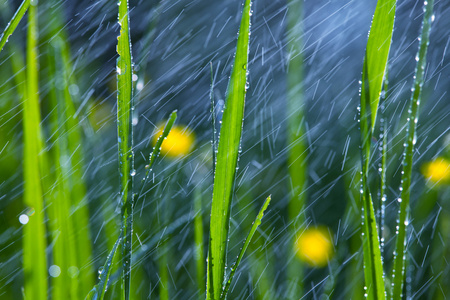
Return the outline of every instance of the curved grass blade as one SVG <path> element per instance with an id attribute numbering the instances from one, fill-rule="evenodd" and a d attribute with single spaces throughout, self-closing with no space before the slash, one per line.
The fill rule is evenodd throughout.
<path id="1" fill-rule="evenodd" d="M 220 299 L 226 299 L 227 294 L 235 273 L 242 259 L 244 254 L 250 243 L 252 238 L 258 227 L 261 223 L 261 221 L 264 215 L 264 213 L 270 203 L 271 199 L 271 195 L 269 195 L 266 199 L 257 216 L 245 241 L 243 246 L 240 251 L 240 252 L 236 261 L 233 265 L 228 279 Z"/>
<path id="2" fill-rule="evenodd" d="M 247 87 L 247 71 L 249 44 L 251 5 L 251 0 L 246 0 L 243 11 L 239 32 L 234 63 L 228 87 L 226 101 L 218 146 L 217 161 L 215 172 L 211 212 L 210 232 L 208 262 L 207 273 L 207 299 L 212 299 L 217 300 L 222 293 L 225 273 L 226 257 L 228 235 L 232 193 L 236 170 L 241 137 L 244 113 L 244 106 Z"/>
<path id="3" fill-rule="evenodd" d="M 21 4 L 8 24 L 0 37 L 0 52 L 8 41 L 9 38 L 12 34 L 16 28 L 26 12 L 30 5 L 31 0 L 24 0 Z"/>
<path id="4" fill-rule="evenodd" d="M 123 284 L 122 299 L 128 300 L 130 296 L 131 273 L 133 212 L 134 200 L 133 188 L 135 171 L 134 170 L 133 135 L 133 127 L 131 123 L 131 113 L 134 108 L 132 93 L 132 75 L 133 69 L 132 65 L 131 44 L 129 30 L 129 19 L 128 0 L 119 0 L 118 20 L 120 27 L 120 34 L 118 38 L 117 51 L 119 56 L 117 59 L 117 80 L 118 84 L 117 99 L 117 116 L 118 136 L 119 170 L 121 178 L 122 225 L 123 239 L 122 244 Z"/>
<path id="5" fill-rule="evenodd" d="M 148 178 L 149 174 L 156 159 L 159 156 L 161 148 L 163 142 L 169 134 L 176 120 L 177 116 L 177 110 L 174 110 L 171 114 L 164 127 L 163 132 L 158 138 L 156 142 L 152 152 L 149 157 L 149 163 L 146 167 L 146 171 L 145 178 Z"/>
<path id="6" fill-rule="evenodd" d="M 148 181 L 151 169 L 156 159 L 159 155 L 162 144 L 167 136 L 168 136 L 173 125 L 177 117 L 177 113 L 175 109 L 171 114 L 164 128 L 162 135 L 158 139 L 152 152 L 149 157 L 149 163 L 146 167 L 146 173 L 144 178 L 142 181 L 142 187 L 139 193 L 135 197 L 135 199 L 140 199 L 145 185 Z M 144 255 L 144 252 L 138 252 L 135 259 L 139 260 L 142 259 L 142 255 Z M 152 246 L 159 241 L 159 237 L 158 239 L 153 239 L 151 244 Z M 119 272 L 121 269 L 123 273 L 124 272 L 123 268 L 119 268 Z M 123 228 L 120 238 L 124 232 Z M 150 247 L 148 243 L 145 247 Z M 127 265 L 123 265 L 123 267 L 127 267 Z M 167 232 L 171 232 L 169 229 Z"/>
<path id="7" fill-rule="evenodd" d="M 270 258 L 273 253 L 269 246 L 270 242 L 266 238 L 264 233 L 255 232 L 253 240 L 249 245 L 247 251 L 251 252 L 247 259 L 249 268 L 249 276 L 258 280 L 254 282 L 252 294 L 254 300 L 277 299 L 273 276 L 275 273 Z M 254 212 L 254 196 L 251 181 L 245 181 L 236 191 L 237 203 L 236 207 L 237 213 L 237 221 L 240 225 L 240 236 L 242 236 L 250 231 L 253 225 L 258 212 Z"/>
<path id="8" fill-rule="evenodd" d="M 156 142 L 152 152 L 149 157 L 149 164 L 145 166 L 146 170 L 146 173 L 142 181 L 142 185 L 139 193 L 135 197 L 136 201 L 139 200 L 149 179 L 149 176 L 156 158 L 158 157 L 160 153 L 161 147 L 164 141 L 169 134 L 172 127 L 176 120 L 177 116 L 177 112 L 175 109 L 171 114 L 169 118 L 166 123 L 162 133 L 158 138 Z M 159 262 L 160 278 L 160 300 L 169 299 L 169 275 L 167 265 L 167 256 L 168 247 L 166 242 L 161 246 L 162 252 Z M 141 275 L 138 273 L 142 270 L 137 270 L 138 276 Z"/>
<path id="9" fill-rule="evenodd" d="M 287 21 L 289 58 L 289 65 L 287 73 L 287 104 L 288 124 L 287 128 L 288 132 L 288 163 L 290 195 L 288 210 L 289 215 L 291 243 L 288 255 L 289 258 L 293 258 L 287 265 L 287 272 L 289 288 L 287 288 L 287 298 L 295 298 L 303 293 L 303 263 L 295 256 L 295 237 L 301 232 L 305 222 L 305 207 L 306 195 L 305 191 L 307 184 L 307 145 L 305 140 L 306 132 L 304 109 L 305 104 L 305 100 L 303 96 L 303 79 L 302 30 L 303 1 L 299 0 L 290 0 L 288 3 Z"/>
<path id="10" fill-rule="evenodd" d="M 400 207 L 397 227 L 398 229 L 394 257 L 392 285 L 393 290 L 391 299 L 401 299 L 403 288 L 406 248 L 406 230 L 409 223 L 408 217 L 410 207 L 409 207 L 411 188 L 411 182 L 413 158 L 414 146 L 416 142 L 416 128 L 418 120 L 418 113 L 422 88 L 424 81 L 424 73 L 426 62 L 426 57 L 429 41 L 430 30 L 433 19 L 433 8 L 434 0 L 429 0 L 424 2 L 424 17 L 422 25 L 422 29 L 419 48 L 416 58 L 417 62 L 414 84 L 410 101 L 409 115 L 403 161 L 403 168 L 401 190 L 401 194 L 398 200 Z"/>
<path id="11" fill-rule="evenodd" d="M 370 150 L 370 141 L 372 137 L 383 83 L 383 78 L 385 74 L 394 25 L 396 0 L 378 0 L 370 31 L 366 49 L 366 54 L 364 58 L 364 63 L 361 86 L 360 122 L 361 130 L 361 146 L 362 184 L 361 191 L 362 195 L 363 219 L 362 223 L 363 237 L 364 265 L 364 275 L 368 299 L 386 299 L 384 283 L 383 268 L 383 263 L 381 257 L 380 244 L 372 199 L 370 192 L 368 183 Z"/>
<path id="12" fill-rule="evenodd" d="M 24 293 L 26 299 L 47 299 L 48 280 L 46 252 L 46 236 L 43 192 L 41 184 L 42 160 L 42 153 L 43 143 L 40 122 L 39 94 L 38 81 L 38 55 L 37 44 L 38 38 L 37 7 L 33 5 L 29 9 L 28 22 L 26 63 L 26 77 L 27 87 L 24 91 L 26 96 L 23 103 L 24 161 L 24 202 L 29 211 L 29 222 L 24 226 L 23 251 L 23 266 L 25 277 L 25 284 Z"/>
<path id="13" fill-rule="evenodd" d="M 177 116 L 177 110 L 174 110 L 171 114 L 169 118 L 166 123 L 162 133 L 158 138 L 153 149 L 153 150 L 149 156 L 149 161 L 148 165 L 145 166 L 146 172 L 144 177 L 142 181 L 142 185 L 140 190 L 139 192 L 135 197 L 136 200 L 139 200 L 144 190 L 144 188 L 149 179 L 152 168 L 155 161 L 158 157 L 160 153 L 161 149 L 161 147 L 164 141 L 169 134 L 176 120 Z"/>
<path id="14" fill-rule="evenodd" d="M 89 293 L 86 298 L 86 300 L 103 300 L 106 291 L 111 270 L 112 263 L 118 247 L 122 240 L 122 235 L 120 235 L 113 247 L 107 258 L 103 267 L 99 272 L 99 282 Z"/>

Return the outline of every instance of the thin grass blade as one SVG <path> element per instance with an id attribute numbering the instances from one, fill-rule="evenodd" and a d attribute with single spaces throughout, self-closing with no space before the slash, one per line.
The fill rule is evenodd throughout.
<path id="1" fill-rule="evenodd" d="M 117 94 L 117 118 L 118 136 L 119 170 L 121 178 L 122 221 L 123 243 L 122 257 L 123 269 L 123 284 L 122 299 L 128 300 L 130 297 L 132 245 L 133 209 L 134 201 L 133 186 L 135 173 L 134 168 L 133 135 L 131 121 L 131 113 L 134 108 L 132 93 L 132 77 L 133 69 L 132 65 L 131 44 L 129 29 L 129 19 L 128 0 L 119 0 L 118 20 L 120 27 L 120 34 L 118 38 L 117 50 L 118 54 L 116 70 L 117 74 L 118 89 Z"/>
<path id="2" fill-rule="evenodd" d="M 49 162 L 51 160 L 51 175 L 53 187 L 50 190 L 48 208 L 47 212 L 49 220 L 49 227 L 52 244 L 52 263 L 60 268 L 60 275 L 52 277 L 52 299 L 77 298 L 79 288 L 77 279 L 69 274 L 69 269 L 77 266 L 76 257 L 71 210 L 69 180 L 70 167 L 67 159 L 62 159 L 69 157 L 67 145 L 68 141 L 65 131 L 65 124 L 64 101 L 63 91 L 57 87 L 56 82 L 62 75 L 61 62 L 57 48 L 48 44 L 46 58 L 48 69 L 46 81 L 50 83 L 49 96 L 49 102 L 51 109 L 49 120 L 51 135 L 50 139 L 51 143 Z"/>
<path id="3" fill-rule="evenodd" d="M 89 293 L 86 298 L 86 300 L 103 300 L 108 284 L 108 282 L 112 268 L 112 263 L 115 255 L 117 251 L 118 247 L 122 241 L 122 236 L 119 236 L 107 258 L 104 265 L 99 271 L 99 282 Z"/>
<path id="4" fill-rule="evenodd" d="M 159 156 L 163 142 L 166 139 L 170 132 L 176 120 L 177 116 L 177 110 L 174 110 L 171 114 L 169 118 L 166 123 L 162 133 L 158 138 L 156 142 L 152 152 L 149 157 L 149 163 L 146 167 L 146 173 L 145 177 L 147 178 L 149 174 L 152 169 L 154 163 L 158 156 Z"/>
<path id="5" fill-rule="evenodd" d="M 91 262 L 92 258 L 92 251 L 91 238 L 89 222 L 89 214 L 86 195 L 87 191 L 86 184 L 84 178 L 84 168 L 83 145 L 82 134 L 83 130 L 76 114 L 76 110 L 75 103 L 78 102 L 76 95 L 72 95 L 69 90 L 69 86 L 78 86 L 73 73 L 73 68 L 71 60 L 70 45 L 68 41 L 67 31 L 64 25 L 64 19 L 61 6 L 55 6 L 53 9 L 53 17 L 50 23 L 52 33 L 50 45 L 54 48 L 55 55 L 54 55 L 62 85 L 62 89 L 58 87 L 61 91 L 59 97 L 59 106 L 64 108 L 61 112 L 64 116 L 64 121 L 61 125 L 64 130 L 64 138 L 66 139 L 67 155 L 70 159 L 67 160 L 67 169 L 70 170 L 65 176 L 67 179 L 67 185 L 69 189 L 68 197 L 70 201 L 72 225 L 72 230 L 75 241 L 74 245 L 76 260 L 75 266 L 78 268 L 78 279 L 79 283 L 78 294 L 79 299 L 84 296 L 94 284 L 95 279 Z"/>
<path id="6" fill-rule="evenodd" d="M 41 123 L 39 103 L 38 72 L 38 56 L 37 43 L 38 39 L 37 18 L 37 6 L 30 6 L 28 18 L 26 73 L 27 87 L 25 91 L 26 96 L 23 103 L 24 163 L 24 202 L 29 211 L 29 221 L 24 227 L 23 232 L 24 236 L 23 241 L 23 266 L 25 277 L 25 281 L 24 294 L 26 299 L 47 299 L 48 280 L 46 250 L 46 235 L 43 192 L 41 184 L 41 155 L 43 142 L 40 123 Z"/>
<path id="7" fill-rule="evenodd" d="M 166 123 L 162 133 L 158 138 L 152 151 L 149 156 L 149 163 L 145 166 L 146 172 L 144 177 L 142 183 L 139 193 L 135 197 L 136 200 L 139 200 L 149 179 L 152 168 L 155 161 L 158 157 L 160 153 L 162 144 L 166 138 L 169 134 L 177 118 L 177 110 L 174 110 L 171 114 L 169 118 Z"/>
<path id="8" fill-rule="evenodd" d="M 395 14 L 396 0 L 379 0 L 377 4 L 367 44 L 364 62 L 361 89 L 360 115 L 362 162 L 362 185 L 361 189 L 362 197 L 363 217 L 362 226 L 363 232 L 364 272 L 365 276 L 366 292 L 368 299 L 385 299 L 385 292 L 383 270 L 380 248 L 380 244 L 372 199 L 368 184 L 368 175 L 370 152 L 370 143 L 374 127 L 379 104 L 383 80 L 385 74 L 392 36 Z"/>
<path id="9" fill-rule="evenodd" d="M 0 37 L 0 52 L 8 41 L 9 38 L 12 34 L 16 28 L 26 12 L 30 5 L 31 0 L 24 0 L 21 4 L 8 24 Z"/>
<path id="10" fill-rule="evenodd" d="M 222 293 L 225 273 L 226 257 L 228 235 L 232 193 L 236 169 L 241 137 L 244 113 L 244 106 L 247 87 L 247 71 L 249 44 L 251 5 L 251 0 L 246 0 L 243 11 L 239 32 L 234 63 L 228 87 L 226 101 L 218 146 L 217 161 L 214 178 L 213 197 L 211 211 L 210 231 L 207 285 L 207 299 L 219 299 Z"/>
<path id="11" fill-rule="evenodd" d="M 243 246 L 241 249 L 236 261 L 233 265 L 228 279 L 223 292 L 220 298 L 221 299 L 226 299 L 227 294 L 232 281 L 236 271 L 253 237 L 258 227 L 261 223 L 265 211 L 270 203 L 271 199 L 271 195 L 269 195 L 266 199 L 257 216 L 248 235 L 247 236 Z"/>
<path id="12" fill-rule="evenodd" d="M 194 228 L 195 250 L 195 255 L 197 287 L 200 300 L 205 298 L 205 273 L 204 246 L 204 235 L 203 216 L 202 211 L 203 213 L 202 196 L 201 185 L 200 185 L 194 189 L 194 207 L 195 211 L 194 222 Z"/>
<path id="13" fill-rule="evenodd" d="M 288 298 L 294 298 L 303 293 L 303 263 L 295 256 L 295 239 L 302 230 L 305 222 L 305 209 L 307 178 L 307 159 L 306 128 L 306 121 L 304 113 L 305 105 L 305 100 L 303 96 L 303 65 L 302 42 L 303 29 L 302 26 L 303 4 L 303 0 L 288 0 L 287 25 L 287 29 L 289 56 L 289 65 L 287 73 L 287 90 L 288 138 L 288 164 L 290 195 L 288 207 L 290 227 L 290 236 L 292 236 L 288 257 L 293 259 L 287 264 L 288 287 L 286 290 Z"/>
<path id="14" fill-rule="evenodd" d="M 422 88 L 424 81 L 424 74 L 426 63 L 426 56 L 428 47 L 431 24 L 434 18 L 433 11 L 434 0 L 428 0 L 424 2 L 424 18 L 423 20 L 419 48 L 416 58 L 417 62 L 415 73 L 415 77 L 410 104 L 406 138 L 403 160 L 403 168 L 401 190 L 401 194 L 398 200 L 400 207 L 397 227 L 398 229 L 394 255 L 394 259 L 392 283 L 393 290 L 391 299 L 402 299 L 406 250 L 406 232 L 409 221 L 408 217 L 410 208 L 409 205 L 410 200 L 412 171 L 414 147 L 416 140 L 416 129 L 419 113 L 418 114 Z"/>
<path id="15" fill-rule="evenodd" d="M 387 123 L 385 119 L 385 105 L 388 93 L 388 69 L 386 69 L 385 79 L 383 83 L 383 89 L 381 102 L 380 109 L 380 136 L 381 144 L 378 151 L 381 151 L 381 162 L 379 166 L 380 180 L 379 204 L 380 208 L 379 215 L 379 223 L 380 251 L 382 260 L 384 261 L 383 257 L 384 253 L 384 236 L 385 214 L 386 202 L 387 194 L 386 190 L 387 184 L 387 180 L 386 176 L 387 172 L 387 161 L 388 153 L 387 149 L 388 139 L 388 132 Z M 389 290 L 386 291 L 388 294 Z"/>
<path id="16" fill-rule="evenodd" d="M 253 296 L 254 300 L 273 299 L 277 298 L 274 286 L 274 274 L 276 273 L 272 264 L 272 250 L 270 246 L 271 242 L 267 240 L 267 236 L 263 233 L 256 231 L 251 243 L 249 245 L 247 251 L 251 252 L 247 259 L 249 268 L 249 274 L 250 278 L 257 278 L 254 284 L 253 291 Z M 240 236 L 246 235 L 251 229 L 254 223 L 254 219 L 256 218 L 258 211 L 255 212 L 255 207 L 253 191 L 253 185 L 251 181 L 243 182 L 243 183 L 236 191 L 236 198 L 238 199 L 236 207 L 237 212 L 236 221 L 240 224 L 239 228 Z"/>

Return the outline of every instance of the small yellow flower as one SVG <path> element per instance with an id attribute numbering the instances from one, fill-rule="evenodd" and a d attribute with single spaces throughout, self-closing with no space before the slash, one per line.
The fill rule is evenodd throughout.
<path id="1" fill-rule="evenodd" d="M 298 236 L 295 245 L 295 250 L 298 257 L 300 259 L 312 267 L 325 267 L 328 263 L 333 254 L 333 248 L 332 239 L 329 232 L 327 228 L 323 226 L 307 228 L 305 231 Z"/>
<path id="2" fill-rule="evenodd" d="M 185 156 L 191 151 L 194 145 L 195 141 L 195 134 L 187 127 L 178 125 L 174 125 L 171 130 L 169 134 L 163 142 L 161 148 L 161 154 L 167 156 L 171 158 L 176 158 L 180 157 Z M 153 145 L 155 145 L 159 137 L 163 134 L 164 124 L 160 124 L 156 129 L 156 132 L 153 136 Z"/>
<path id="3" fill-rule="evenodd" d="M 424 164 L 421 169 L 423 175 L 432 183 L 444 183 L 450 181 L 450 161 L 443 157 L 439 157 L 434 160 Z"/>

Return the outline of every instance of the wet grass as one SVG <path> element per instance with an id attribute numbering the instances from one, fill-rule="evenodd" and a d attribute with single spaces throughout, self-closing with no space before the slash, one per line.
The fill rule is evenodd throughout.
<path id="1" fill-rule="evenodd" d="M 247 0 L 243 9 L 232 72 L 228 85 L 227 94 L 218 144 L 217 161 L 215 161 L 213 193 L 211 208 L 207 273 L 207 282 L 206 299 L 217 300 L 226 298 L 232 279 L 246 249 L 257 227 L 261 222 L 262 216 L 270 201 L 270 196 L 266 201 L 249 233 L 236 262 L 235 261 L 227 280 L 226 275 L 227 253 L 229 237 L 229 230 L 231 215 L 231 203 L 240 147 L 244 115 L 245 98 L 248 86 L 247 80 L 251 8 L 251 1 Z"/>
<path id="2" fill-rule="evenodd" d="M 17 10 L 13 17 L 4 30 L 1 36 L 0 37 L 0 51 L 2 50 L 4 46 L 8 41 L 9 38 L 12 34 L 18 25 L 20 21 L 23 17 L 27 10 L 30 5 L 30 0 L 24 0 Z"/>
<path id="3" fill-rule="evenodd" d="M 378 299 L 402 299 L 411 287 L 404 270 L 415 250 L 407 239 L 414 218 L 423 223 L 428 216 L 425 212 L 411 212 L 411 192 L 414 185 L 415 150 L 420 99 L 425 82 L 426 58 L 434 4 L 432 0 L 424 6 L 424 16 L 404 143 L 400 195 L 388 209 L 385 204 L 391 182 L 390 158 L 396 156 L 385 114 L 391 95 L 387 79 L 390 52 L 396 9 L 396 0 L 378 0 L 368 39 L 363 63 L 360 100 L 360 121 L 361 175 L 354 163 L 342 164 L 342 175 L 349 201 L 342 219 L 344 228 L 355 226 L 348 241 L 330 229 L 320 225 L 310 203 L 311 178 L 321 180 L 309 167 L 314 159 L 308 137 L 306 92 L 303 86 L 305 80 L 304 33 L 302 28 L 303 10 L 301 1 L 288 1 L 286 36 L 286 112 L 284 161 L 274 170 L 262 168 L 264 189 L 255 191 L 246 169 L 239 168 L 242 155 L 257 166 L 258 160 L 254 147 L 243 148 L 244 131 L 252 127 L 244 121 L 247 92 L 252 74 L 251 0 L 243 2 L 238 35 L 230 62 L 232 66 L 222 112 L 216 90 L 221 86 L 214 75 L 213 62 L 208 62 L 205 73 L 211 72 L 210 100 L 211 105 L 209 129 L 212 133 L 212 149 L 195 144 L 191 128 L 175 126 L 177 111 L 172 112 L 163 127 L 158 128 L 151 152 L 147 150 L 151 139 L 134 141 L 135 130 L 143 127 L 136 112 L 139 105 L 147 100 L 142 92 L 155 81 L 144 82 L 146 60 L 137 68 L 133 65 L 132 45 L 133 11 L 128 10 L 128 0 L 120 0 L 117 5 L 119 28 L 115 74 L 117 97 L 110 115 L 116 117 L 117 140 L 114 145 L 116 159 L 103 165 L 115 164 L 114 184 L 97 175 L 89 181 L 89 173 L 97 174 L 90 166 L 96 158 L 86 159 L 87 150 L 93 130 L 84 110 L 83 97 L 76 91 L 80 85 L 74 71 L 78 66 L 71 51 L 72 42 L 61 5 L 49 6 L 49 13 L 39 15 L 44 21 L 38 22 L 38 3 L 24 0 L 0 37 L 1 67 L 10 66 L 14 76 L 1 87 L 3 96 L 11 86 L 21 104 L 23 165 L 19 172 L 23 193 L 17 201 L 25 208 L 18 218 L 22 226 L 20 242 L 14 249 L 22 259 L 20 267 L 24 276 L 12 280 L 24 299 L 141 299 L 153 293 L 160 299 L 246 299 L 297 299 L 312 296 L 327 298 Z M 386 210 L 398 205 L 399 209 L 394 246 L 385 244 Z M 23 49 L 14 40 L 6 43 L 11 34 L 21 34 L 14 30 L 28 10 L 26 44 Z M 144 39 L 144 51 L 151 51 L 159 16 L 151 22 L 152 31 Z M 438 202 L 439 193 L 423 193 L 429 213 Z M 446 237 L 449 217 L 444 211 L 436 230 Z M 151 207 L 149 214 L 142 216 L 134 211 L 138 204 L 144 206 L 145 200 Z M 434 240 L 431 251 L 435 255 L 449 251 Z M 271 201 L 272 188 L 277 195 L 286 192 L 285 198 L 275 197 L 264 221 L 263 216 Z M 212 178 L 195 174 L 199 169 L 207 169 Z M 17 297 L 17 292 L 7 290 L 5 299 Z M 441 269 L 436 259 L 428 265 L 434 269 Z M 155 12 L 164 13 L 164 5 L 160 1 Z M 437 178 L 435 185 L 444 184 L 448 178 Z M 134 221 L 138 215 L 149 222 Z M 215 129 L 219 124 L 220 133 L 217 139 Z M 178 185 L 183 192 L 172 192 Z M 310 238 L 306 244 L 299 241 L 306 237 Z M 440 270 L 442 284 L 445 270 Z"/>
<path id="4" fill-rule="evenodd" d="M 396 199 L 400 203 L 399 214 L 397 222 L 397 236 L 395 248 L 394 263 L 392 275 L 392 292 L 391 299 L 400 299 L 403 293 L 403 283 L 405 279 L 406 255 L 406 248 L 407 242 L 406 237 L 411 218 L 410 213 L 410 199 L 412 184 L 412 174 L 414 147 L 417 141 L 416 130 L 419 114 L 419 107 L 421 99 L 422 88 L 424 83 L 424 75 L 426 63 L 426 57 L 428 48 L 431 25 L 434 19 L 433 10 L 434 0 L 425 1 L 424 8 L 424 13 L 422 27 L 422 31 L 419 40 L 420 41 L 419 48 L 416 58 L 417 64 L 415 72 L 413 88 L 411 90 L 410 106 L 408 112 L 406 139 L 404 145 L 405 146 L 402 165 L 402 175 L 400 193 L 400 198 Z"/>
<path id="5" fill-rule="evenodd" d="M 23 173 L 25 185 L 23 201 L 31 210 L 29 213 L 25 214 L 29 219 L 23 233 L 23 267 L 25 275 L 24 297 L 32 299 L 46 299 L 48 294 L 47 264 L 46 249 L 47 245 L 46 236 L 44 202 L 44 192 L 41 183 L 41 178 L 46 175 L 48 168 L 46 164 L 46 160 L 43 156 L 43 142 L 41 129 L 40 125 L 41 121 L 39 105 L 38 76 L 38 58 L 37 42 L 38 38 L 37 17 L 37 7 L 32 5 L 29 9 L 28 20 L 26 63 L 26 88 L 24 89 L 23 114 L 24 152 L 23 156 L 24 162 L 24 168 Z"/>
<path id="6" fill-rule="evenodd" d="M 386 295 L 385 291 L 384 274 L 380 248 L 380 241 L 372 197 L 372 193 L 370 191 L 368 179 L 369 175 L 369 162 L 371 155 L 371 140 L 373 135 L 383 82 L 386 71 L 394 24 L 396 0 L 377 1 L 377 3 L 367 44 L 362 74 L 361 88 L 360 117 L 359 121 L 361 134 L 362 168 L 361 192 L 362 196 L 362 221 L 364 264 L 365 284 L 366 294 L 368 299 L 385 299 Z"/>

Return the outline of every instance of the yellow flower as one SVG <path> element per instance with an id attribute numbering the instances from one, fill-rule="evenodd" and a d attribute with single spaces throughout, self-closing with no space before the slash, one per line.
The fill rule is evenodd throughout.
<path id="1" fill-rule="evenodd" d="M 328 263 L 333 254 L 333 248 L 332 239 L 329 232 L 327 228 L 323 226 L 307 228 L 305 231 L 298 236 L 295 245 L 295 250 L 298 257 L 300 259 L 312 267 L 325 267 Z"/>
<path id="2" fill-rule="evenodd" d="M 433 183 L 440 183 L 449 182 L 450 178 L 450 161 L 443 157 L 439 157 L 434 160 L 424 164 L 421 169 L 423 176 Z"/>
<path id="3" fill-rule="evenodd" d="M 187 127 L 178 125 L 174 125 L 171 130 L 169 134 L 163 142 L 161 148 L 161 154 L 172 158 L 176 158 L 180 157 L 185 156 L 191 151 L 194 145 L 195 141 L 195 134 Z M 153 136 L 153 145 L 155 145 L 159 137 L 162 135 L 165 124 L 161 124 L 156 128 L 156 132 Z"/>

